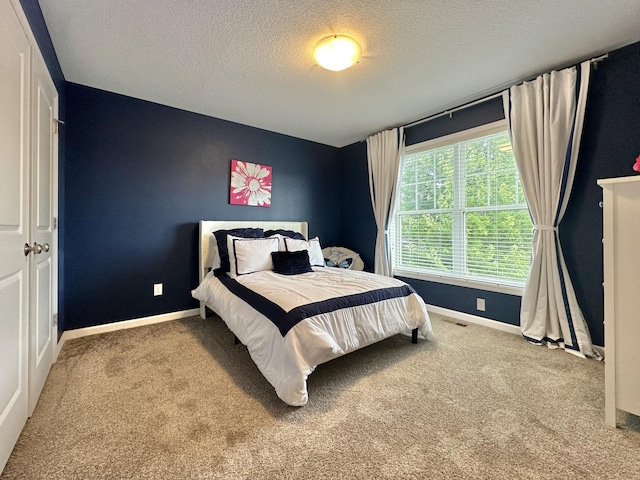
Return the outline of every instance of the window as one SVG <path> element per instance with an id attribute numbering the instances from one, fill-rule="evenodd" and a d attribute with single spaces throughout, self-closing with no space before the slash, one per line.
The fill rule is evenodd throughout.
<path id="1" fill-rule="evenodd" d="M 390 240 L 394 272 L 401 275 L 514 293 L 521 290 L 527 277 L 531 258 L 532 224 L 512 151 L 506 124 L 502 121 L 408 147 L 401 164 L 396 207 L 390 223 Z"/>

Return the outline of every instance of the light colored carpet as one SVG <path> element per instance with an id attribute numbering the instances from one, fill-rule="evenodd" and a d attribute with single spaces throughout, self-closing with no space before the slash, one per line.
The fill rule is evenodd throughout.
<path id="1" fill-rule="evenodd" d="M 233 346 L 233 336 L 216 316 L 203 321 L 197 317 L 67 341 L 49 377 L 35 413 L 28 423 L 3 473 L 3 479 L 70 479 L 287 478 L 544 479 L 640 479 L 640 424 L 630 416 L 625 428 L 611 429 L 604 425 L 603 362 L 581 360 L 567 353 L 531 346 L 518 336 L 472 325 L 463 328 L 432 314 L 437 341 L 412 344 L 407 336 L 397 336 L 318 367 L 309 379 L 309 405 L 301 408 L 289 407 L 280 401 L 254 365 L 243 345 Z"/>

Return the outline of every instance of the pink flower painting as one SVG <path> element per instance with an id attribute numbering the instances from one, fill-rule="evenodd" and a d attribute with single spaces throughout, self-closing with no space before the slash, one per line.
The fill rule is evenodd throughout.
<path id="1" fill-rule="evenodd" d="M 632 169 L 637 172 L 640 172 L 640 154 L 636 159 L 634 164 L 632 168 Z"/>
<path id="2" fill-rule="evenodd" d="M 251 163 L 239 161 L 234 159 L 231 163 L 230 198 L 230 203 L 234 205 L 244 205 L 266 207 L 271 207 L 271 197 L 272 167 Z"/>

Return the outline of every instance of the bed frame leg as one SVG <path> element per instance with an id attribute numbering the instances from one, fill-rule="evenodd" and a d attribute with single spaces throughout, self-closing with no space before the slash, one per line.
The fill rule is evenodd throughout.
<path id="1" fill-rule="evenodd" d="M 238 345 L 240 342 L 238 338 L 236 338 L 238 337 L 234 335 L 234 345 Z"/>
<path id="2" fill-rule="evenodd" d="M 412 342 L 413 344 L 417 344 L 418 342 L 418 328 L 416 328 L 412 330 Z"/>

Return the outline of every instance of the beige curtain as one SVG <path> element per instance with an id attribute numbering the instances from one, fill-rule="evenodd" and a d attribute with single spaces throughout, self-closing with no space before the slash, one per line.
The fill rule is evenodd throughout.
<path id="1" fill-rule="evenodd" d="M 367 151 L 369 178 L 370 193 L 377 229 L 375 252 L 374 273 L 392 277 L 392 272 L 387 235 L 388 221 L 391 216 L 395 198 L 399 167 L 404 148 L 404 128 L 400 128 L 384 131 L 372 136 L 367 139 Z"/>
<path id="2" fill-rule="evenodd" d="M 590 62 L 586 61 L 578 68 L 574 67 L 545 74 L 532 81 L 511 88 L 503 93 L 504 106 L 510 132 L 514 155 L 534 225 L 532 264 L 523 294 L 520 321 L 523 336 L 531 342 L 561 348 L 581 356 L 593 357 L 598 355 L 593 350 L 590 334 L 577 300 L 562 253 L 558 229 L 567 206 L 575 173 L 582 130 L 590 72 Z"/>

